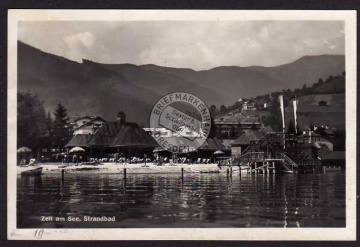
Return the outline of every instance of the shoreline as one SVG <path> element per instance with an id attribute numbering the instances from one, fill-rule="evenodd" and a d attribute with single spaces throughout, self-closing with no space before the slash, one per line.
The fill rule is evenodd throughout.
<path id="1" fill-rule="evenodd" d="M 224 166 L 220 169 L 217 164 L 166 164 L 159 166 L 152 163 L 147 163 L 145 168 L 145 163 L 131 164 L 128 163 L 124 164 L 106 163 L 106 162 L 99 165 L 95 165 L 81 164 L 77 165 L 73 163 L 68 164 L 70 165 L 59 163 L 38 163 L 37 166 L 43 167 L 43 174 L 48 174 L 61 173 L 63 169 L 65 173 L 95 173 L 118 174 L 124 174 L 124 167 L 126 170 L 126 174 L 182 174 L 182 167 L 184 173 L 226 173 L 228 167 Z M 239 167 L 232 167 L 233 171 L 239 172 Z"/>

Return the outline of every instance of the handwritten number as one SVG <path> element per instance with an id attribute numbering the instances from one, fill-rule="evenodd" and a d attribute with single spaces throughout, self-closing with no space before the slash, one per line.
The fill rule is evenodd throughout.
<path id="1" fill-rule="evenodd" d="M 42 228 L 41 230 L 37 230 L 35 231 L 35 235 L 33 236 L 38 237 L 38 239 L 41 239 L 43 235 L 44 231 Z"/>

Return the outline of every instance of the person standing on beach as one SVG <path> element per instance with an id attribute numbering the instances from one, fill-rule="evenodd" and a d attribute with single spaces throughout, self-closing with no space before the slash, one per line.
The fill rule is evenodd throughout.
<path id="1" fill-rule="evenodd" d="M 116 165 L 118 163 L 119 153 L 115 153 L 114 155 L 115 163 Z"/>

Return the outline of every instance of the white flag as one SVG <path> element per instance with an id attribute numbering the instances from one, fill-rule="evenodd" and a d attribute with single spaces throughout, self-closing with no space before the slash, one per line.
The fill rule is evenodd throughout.
<path id="1" fill-rule="evenodd" d="M 285 125 L 284 112 L 284 108 L 283 95 L 279 95 L 280 106 L 282 117 L 282 121 L 283 129 L 285 129 Z"/>
<path id="2" fill-rule="evenodd" d="M 296 100 L 293 101 L 294 113 L 295 127 L 295 132 L 297 135 L 297 107 L 298 101 Z"/>

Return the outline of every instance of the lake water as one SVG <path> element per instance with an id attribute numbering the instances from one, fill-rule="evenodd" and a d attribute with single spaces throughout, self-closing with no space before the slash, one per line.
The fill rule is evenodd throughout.
<path id="1" fill-rule="evenodd" d="M 299 174 L 251 175 L 234 173 L 231 179 L 221 174 L 186 174 L 182 183 L 180 175 L 128 175 L 125 184 L 121 174 L 66 174 L 63 182 L 60 174 L 45 174 L 35 177 L 18 176 L 17 207 L 17 228 L 59 228 L 112 227 L 116 228 L 127 227 L 282 227 L 345 227 L 345 172 L 331 172 L 324 174 Z M 115 216 L 115 222 L 92 222 L 84 221 L 84 216 L 99 217 L 104 216 L 111 217 Z M 68 216 L 80 217 L 80 222 L 69 221 Z M 44 218 L 44 216 L 53 216 L 53 218 Z"/>

